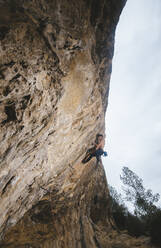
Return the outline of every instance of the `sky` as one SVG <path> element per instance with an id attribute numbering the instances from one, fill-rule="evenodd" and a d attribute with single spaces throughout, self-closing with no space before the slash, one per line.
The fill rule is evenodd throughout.
<path id="1" fill-rule="evenodd" d="M 128 0 L 126 5 L 122 13 L 116 30 L 115 43 L 115 48 L 112 73 L 110 85 L 109 102 L 106 114 L 106 142 L 105 149 L 108 153 L 108 158 L 103 158 L 103 162 L 105 169 L 108 183 L 120 191 L 121 187 L 120 175 L 123 165 L 134 171 L 137 175 L 143 179 L 144 186 L 153 190 L 154 193 L 161 193 L 161 0 Z"/>

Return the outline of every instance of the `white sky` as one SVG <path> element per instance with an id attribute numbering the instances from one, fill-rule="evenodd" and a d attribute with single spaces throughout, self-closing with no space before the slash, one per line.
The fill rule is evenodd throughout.
<path id="1" fill-rule="evenodd" d="M 121 185 L 120 176 L 122 167 L 125 166 L 129 167 L 143 179 L 145 187 L 152 189 L 154 193 L 161 193 L 161 0 L 128 0 L 126 5 L 123 11 L 116 31 L 115 44 L 115 50 L 113 62 L 113 68 L 110 86 L 109 104 L 106 114 L 106 146 L 109 156 L 103 159 L 103 161 L 107 177 L 108 183 L 115 187 L 119 190 Z"/>

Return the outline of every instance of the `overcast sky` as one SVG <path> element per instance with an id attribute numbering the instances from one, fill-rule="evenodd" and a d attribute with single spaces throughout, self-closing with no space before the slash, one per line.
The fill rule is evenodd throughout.
<path id="1" fill-rule="evenodd" d="M 119 178 L 122 166 L 127 166 L 139 175 L 143 180 L 146 188 L 151 188 L 154 193 L 161 193 L 161 0 L 128 0 L 120 18 L 116 33 L 115 42 L 115 50 L 113 62 L 113 68 L 110 86 L 109 104 L 106 114 L 106 150 L 110 153 L 108 157 L 103 159 L 103 161 L 106 172 L 108 183 L 119 189 L 121 182 Z"/>

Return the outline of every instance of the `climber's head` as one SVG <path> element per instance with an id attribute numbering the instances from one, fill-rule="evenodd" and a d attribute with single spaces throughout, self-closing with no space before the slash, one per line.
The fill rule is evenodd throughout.
<path id="1" fill-rule="evenodd" d="M 101 134 L 97 134 L 96 137 L 95 143 L 98 144 L 102 141 L 103 137 L 103 135 Z"/>

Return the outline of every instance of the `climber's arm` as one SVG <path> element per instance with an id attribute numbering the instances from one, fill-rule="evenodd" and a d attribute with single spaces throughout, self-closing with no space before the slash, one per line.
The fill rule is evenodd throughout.
<path id="1" fill-rule="evenodd" d="M 101 148 L 101 143 L 96 145 L 96 149 L 97 151 L 100 147 Z"/>

